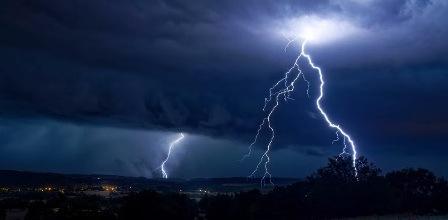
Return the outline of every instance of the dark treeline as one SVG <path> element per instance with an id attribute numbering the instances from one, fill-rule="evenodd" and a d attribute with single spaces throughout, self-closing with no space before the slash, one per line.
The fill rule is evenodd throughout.
<path id="1" fill-rule="evenodd" d="M 96 196 L 84 196 L 73 198 L 69 198 L 62 194 L 44 202 L 34 199 L 33 203 L 26 199 L 20 200 L 0 201 L 0 219 L 4 218 L 4 209 L 18 207 L 24 207 L 28 208 L 26 219 L 176 219 L 180 220 L 197 219 L 211 220 L 238 219 L 253 220 L 273 219 L 277 220 L 288 219 L 326 219 L 344 217 L 399 214 L 434 215 L 448 214 L 448 182 L 425 169 L 405 169 L 388 173 L 383 175 L 380 169 L 362 157 L 358 159 L 356 164 L 358 173 L 356 176 L 350 158 L 335 157 L 329 159 L 328 164 L 303 180 L 292 185 L 284 187 L 276 187 L 268 193 L 262 193 L 258 190 L 229 194 L 208 195 L 197 203 L 183 194 L 173 193 L 160 193 L 152 191 L 145 191 L 117 199 L 108 199 Z"/>
<path id="2" fill-rule="evenodd" d="M 406 169 L 395 171 L 382 175 L 381 170 L 363 157 L 359 158 L 356 165 L 358 172 L 356 177 L 350 158 L 335 157 L 329 159 L 328 165 L 318 170 L 301 182 L 285 187 L 278 187 L 266 194 L 262 194 L 258 191 L 242 192 L 231 196 L 225 195 L 209 196 L 200 201 L 199 205 L 204 211 L 208 220 L 233 219 L 301 219 L 317 218 L 322 219 L 330 218 L 411 213 L 418 215 L 439 215 L 448 213 L 448 182 L 442 178 L 437 177 L 429 171 L 424 169 Z"/>

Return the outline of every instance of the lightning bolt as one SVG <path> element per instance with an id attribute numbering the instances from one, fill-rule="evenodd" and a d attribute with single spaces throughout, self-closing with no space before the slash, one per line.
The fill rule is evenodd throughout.
<path id="1" fill-rule="evenodd" d="M 159 169 L 161 170 L 163 178 L 166 179 L 168 178 L 168 174 L 165 168 L 165 165 L 168 160 L 169 160 L 171 153 L 173 149 L 176 145 L 177 144 L 185 137 L 183 133 L 180 133 L 178 138 L 177 138 L 173 141 L 170 143 L 167 155 L 166 157 L 158 168 Z"/>
<path id="2" fill-rule="evenodd" d="M 309 64 L 313 69 L 317 70 L 317 72 L 319 76 L 320 83 L 319 90 L 319 95 L 317 99 L 316 100 L 316 105 L 320 113 L 323 117 L 327 123 L 330 128 L 334 128 L 339 133 L 343 135 L 344 144 L 344 148 L 342 154 L 346 153 L 346 147 L 347 149 L 346 141 L 348 141 L 351 148 L 352 154 L 352 165 L 355 172 L 355 175 L 357 178 L 358 172 L 356 165 L 357 152 L 357 148 L 353 140 L 349 134 L 344 130 L 342 128 L 339 124 L 336 124 L 330 120 L 329 116 L 327 114 L 323 109 L 321 105 L 321 100 L 323 99 L 324 95 L 324 87 L 325 83 L 323 75 L 321 68 L 317 66 L 313 63 L 310 55 L 306 54 L 305 49 L 307 41 L 306 40 L 302 43 L 301 50 L 301 54 L 299 55 L 303 55 L 307 60 Z"/>
<path id="3" fill-rule="evenodd" d="M 275 83 L 269 90 L 269 96 L 264 101 L 264 105 L 262 109 L 266 114 L 259 126 L 256 134 L 253 140 L 249 146 L 249 150 L 247 154 L 243 156 L 242 160 L 243 160 L 251 156 L 253 149 L 259 138 L 260 134 L 264 127 L 267 127 L 270 134 L 269 142 L 267 143 L 266 148 L 257 165 L 250 175 L 249 177 L 254 177 L 263 163 L 264 173 L 261 179 L 261 186 L 265 185 L 266 178 L 269 178 L 269 182 L 273 185 L 271 178 L 272 176 L 269 170 L 270 159 L 269 154 L 273 142 L 275 138 L 275 131 L 271 124 L 272 120 L 271 117 L 278 107 L 281 100 L 280 99 L 281 97 L 285 101 L 292 99 L 289 94 L 295 90 L 295 84 L 299 79 L 303 79 L 307 84 L 307 96 L 310 97 L 310 83 L 306 78 L 300 67 L 299 62 L 302 57 L 310 66 L 316 71 L 319 77 L 319 95 L 315 101 L 316 106 L 319 112 L 329 127 L 336 130 L 336 138 L 332 143 L 338 142 L 340 139 L 340 135 L 342 135 L 344 147 L 340 156 L 346 155 L 347 143 L 350 145 L 352 153 L 352 163 L 355 174 L 356 177 L 358 173 L 356 166 L 356 160 L 357 156 L 356 145 L 351 137 L 339 124 L 335 124 L 329 117 L 322 107 L 321 102 L 324 96 L 324 87 L 325 83 L 323 74 L 321 68 L 314 64 L 310 55 L 305 52 L 307 40 L 304 40 L 301 45 L 301 50 L 299 54 L 296 58 L 292 66 L 285 72 L 284 77 Z M 295 69 L 298 73 L 290 80 L 290 76 Z M 287 39 L 289 40 L 285 48 L 285 51 L 294 40 Z"/>

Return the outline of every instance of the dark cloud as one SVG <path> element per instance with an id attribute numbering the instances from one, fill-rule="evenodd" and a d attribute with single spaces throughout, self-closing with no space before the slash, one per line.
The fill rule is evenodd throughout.
<path id="1" fill-rule="evenodd" d="M 50 118 L 97 126 L 137 128 L 178 131 L 217 136 L 246 141 L 250 139 L 262 114 L 261 105 L 270 85 L 278 79 L 293 59 L 296 47 L 284 54 L 283 47 L 286 42 L 271 31 L 289 19 L 308 15 L 348 20 L 365 33 L 361 38 L 348 38 L 335 44 L 311 46 L 310 52 L 324 69 L 328 81 L 325 105 L 333 118 L 352 132 L 360 144 L 368 146 L 393 144 L 400 145 L 439 145 L 446 141 L 448 105 L 443 100 L 447 99 L 447 18 L 448 4 L 443 0 L 424 1 L 404 0 L 382 1 L 240 1 L 111 1 L 99 0 L 91 1 L 7 0 L 0 4 L 0 105 L 0 112 L 4 117 L 23 118 Z M 335 136 L 316 115 L 313 100 L 299 94 L 305 89 L 299 86 L 296 100 L 284 104 L 273 119 L 279 130 L 277 148 L 305 145 L 326 146 Z M 313 155 L 320 150 L 309 150 Z"/>
<path id="2" fill-rule="evenodd" d="M 74 125 L 60 122 L 36 119 L 1 119 L 0 130 L 0 165 L 1 169 L 11 169 L 73 173 L 100 173 L 139 176 L 151 177 L 162 159 L 170 138 L 172 134 L 161 132 L 149 132 L 145 130 L 135 130 Z"/>

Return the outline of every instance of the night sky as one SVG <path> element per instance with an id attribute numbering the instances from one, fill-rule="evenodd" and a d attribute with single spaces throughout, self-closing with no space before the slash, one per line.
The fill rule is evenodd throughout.
<path id="1" fill-rule="evenodd" d="M 323 70 L 326 78 L 326 94 L 322 104 L 333 120 L 341 124 L 352 136 L 359 147 L 358 152 L 386 171 L 407 167 L 423 167 L 448 177 L 448 2 L 444 0 L 333 0 L 306 1 L 266 0 L 213 0 L 177 1 L 153 0 L 96 0 L 86 1 L 64 0 L 2 0 L 0 7 L 0 169 L 8 169 L 73 173 L 94 173 L 154 177 L 160 174 L 153 171 L 163 159 L 170 141 L 182 130 L 187 136 L 173 154 L 168 166 L 171 176 L 184 178 L 203 177 L 248 176 L 265 145 L 259 144 L 255 156 L 244 162 L 239 162 L 251 141 L 263 116 L 262 108 L 270 86 L 282 77 L 299 52 L 299 44 L 293 44 L 285 51 L 287 41 L 283 35 L 292 33 L 304 26 L 325 21 L 341 24 L 340 28 L 327 29 L 325 35 L 330 41 L 310 43 L 306 50 Z M 338 154 L 342 148 L 341 144 L 332 144 L 335 135 L 318 113 L 314 101 L 317 96 L 318 81 L 315 74 L 308 72 L 311 84 L 310 99 L 306 95 L 306 83 L 299 81 L 290 101 L 283 102 L 273 118 L 277 136 L 272 147 L 272 175 L 284 177 L 303 177 L 326 163 L 327 158 Z"/>

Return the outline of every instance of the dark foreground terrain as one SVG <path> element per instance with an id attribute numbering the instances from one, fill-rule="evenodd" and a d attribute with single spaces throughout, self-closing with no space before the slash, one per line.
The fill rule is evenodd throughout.
<path id="1" fill-rule="evenodd" d="M 364 158 L 357 159 L 357 177 L 348 158 L 335 157 L 330 159 L 328 164 L 303 180 L 289 179 L 274 179 L 275 187 L 266 186 L 261 192 L 258 188 L 258 180 L 250 180 L 243 178 L 176 180 L 165 181 L 140 178 L 110 176 L 46 174 L 10 171 L 0 171 L 0 219 L 181 219 L 205 219 L 209 220 L 230 219 L 352 219 L 417 219 L 419 215 L 425 218 L 444 219 L 448 212 L 448 182 L 425 169 L 405 169 L 388 173 L 383 175 L 380 170 Z"/>

